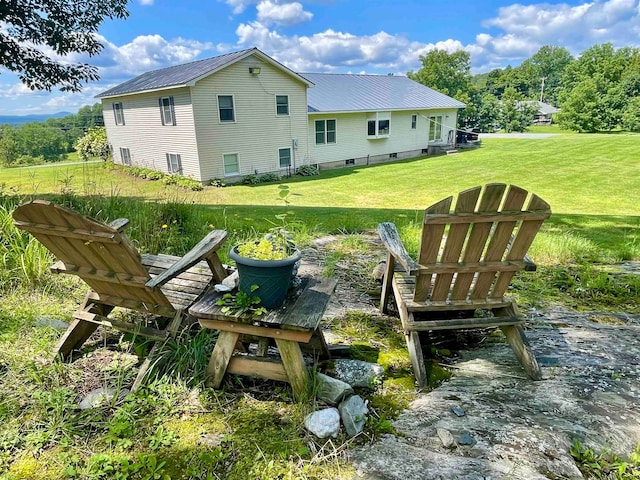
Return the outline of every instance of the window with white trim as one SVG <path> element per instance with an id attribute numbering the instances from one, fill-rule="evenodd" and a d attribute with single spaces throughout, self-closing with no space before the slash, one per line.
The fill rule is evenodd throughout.
<path id="1" fill-rule="evenodd" d="M 417 116 L 416 114 L 412 114 L 411 117 L 411 129 L 415 129 L 414 130 L 417 128 Z"/>
<path id="2" fill-rule="evenodd" d="M 276 114 L 279 116 L 289 116 L 289 99 L 288 95 L 276 95 Z"/>
<path id="3" fill-rule="evenodd" d="M 438 141 L 442 141 L 442 127 L 443 115 L 439 115 L 435 116 L 429 116 L 429 141 L 431 142 Z"/>
<path id="4" fill-rule="evenodd" d="M 116 125 L 125 125 L 124 117 L 123 106 L 121 102 L 116 102 L 118 103 L 113 103 L 112 106 L 114 114 L 115 122 Z"/>
<path id="5" fill-rule="evenodd" d="M 331 119 L 329 120 L 315 120 L 315 128 L 316 144 L 325 144 L 336 143 L 336 119 Z"/>
<path id="6" fill-rule="evenodd" d="M 234 104 L 234 100 L 233 95 L 218 95 L 218 99 L 219 115 L 220 122 L 235 122 Z"/>
<path id="7" fill-rule="evenodd" d="M 131 157 L 130 150 L 131 149 L 127 148 L 120 147 L 120 154 L 121 160 L 123 165 L 127 166 L 131 166 Z"/>
<path id="8" fill-rule="evenodd" d="M 371 138 L 387 138 L 390 134 L 390 112 L 377 112 L 368 115 L 367 126 L 367 136 Z"/>
<path id="9" fill-rule="evenodd" d="M 166 155 L 168 172 L 172 174 L 182 174 L 182 169 L 181 158 L 180 154 L 171 153 L 167 153 Z"/>
<path id="10" fill-rule="evenodd" d="M 159 98 L 159 104 L 161 116 L 162 125 L 176 125 L 174 104 L 174 100 L 172 96 L 168 97 L 163 97 Z"/>
<path id="11" fill-rule="evenodd" d="M 291 166 L 291 148 L 280 148 L 278 152 L 279 156 L 279 167 L 282 168 L 286 168 L 290 166 Z"/>
<path id="12" fill-rule="evenodd" d="M 238 156 L 237 152 L 232 154 L 223 154 L 223 167 L 225 176 L 239 174 L 239 167 Z"/>

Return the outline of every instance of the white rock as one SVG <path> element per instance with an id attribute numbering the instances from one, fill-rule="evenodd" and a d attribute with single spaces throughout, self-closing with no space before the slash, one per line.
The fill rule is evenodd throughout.
<path id="1" fill-rule="evenodd" d="M 367 417 L 368 410 L 367 406 L 367 402 L 357 395 L 353 395 L 341 403 L 338 407 L 342 421 L 349 436 L 353 437 L 363 430 Z"/>
<path id="2" fill-rule="evenodd" d="M 232 273 L 232 274 L 228 276 L 222 281 L 222 285 L 224 285 L 230 288 L 231 289 L 237 288 L 239 284 L 239 275 L 237 270 Z"/>
<path id="3" fill-rule="evenodd" d="M 340 429 L 340 415 L 338 409 L 334 408 L 328 408 L 323 410 L 317 411 L 310 414 L 304 420 L 305 428 L 313 434 L 320 438 L 325 438 L 330 436 L 336 438 Z"/>
<path id="4" fill-rule="evenodd" d="M 91 408 L 95 408 L 103 404 L 112 400 L 114 396 L 118 393 L 118 389 L 108 387 L 106 388 L 100 388 L 93 390 L 86 395 L 79 405 L 79 409 L 83 410 Z"/>

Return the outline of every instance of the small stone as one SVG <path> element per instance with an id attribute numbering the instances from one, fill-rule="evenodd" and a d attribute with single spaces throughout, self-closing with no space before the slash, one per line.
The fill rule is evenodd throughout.
<path id="1" fill-rule="evenodd" d="M 436 431 L 439 438 L 445 448 L 455 448 L 456 444 L 455 440 L 451 432 L 445 429 L 438 428 Z"/>
<path id="2" fill-rule="evenodd" d="M 100 388 L 90 391 L 79 404 L 79 408 L 82 410 L 98 407 L 104 403 L 111 401 L 118 392 L 118 390 L 114 388 Z"/>
<path id="3" fill-rule="evenodd" d="M 40 317 L 35 320 L 35 327 L 48 327 L 52 328 L 56 330 L 63 331 L 69 327 L 68 323 L 61 320 L 52 318 L 44 317 Z"/>
<path id="4" fill-rule="evenodd" d="M 325 438 L 330 436 L 336 438 L 340 429 L 340 414 L 337 408 L 328 408 L 323 410 L 317 411 L 310 414 L 306 417 L 304 423 L 307 430 L 313 434 L 320 438 Z"/>
<path id="5" fill-rule="evenodd" d="M 352 387 L 347 383 L 318 372 L 317 377 L 320 384 L 317 396 L 319 399 L 331 405 L 334 405 L 338 403 L 344 398 L 354 393 Z"/>
<path id="6" fill-rule="evenodd" d="M 453 406 L 452 411 L 456 416 L 461 417 L 465 415 L 465 410 L 459 407 L 454 407 Z"/>
<path id="7" fill-rule="evenodd" d="M 353 387 L 359 387 L 374 388 L 377 384 L 381 382 L 384 375 L 384 370 L 380 365 L 358 360 L 344 359 L 338 359 L 334 361 L 335 377 L 347 383 Z"/>
<path id="8" fill-rule="evenodd" d="M 217 284 L 214 286 L 214 290 L 219 293 L 226 293 L 232 291 L 232 288 L 227 285 L 221 284 Z"/>
<path id="9" fill-rule="evenodd" d="M 368 410 L 367 406 L 367 402 L 357 395 L 353 395 L 341 403 L 338 407 L 343 424 L 348 435 L 352 437 L 358 434 L 363 430 L 367 417 Z"/>
<path id="10" fill-rule="evenodd" d="M 458 437 L 458 444 L 463 445 L 471 445 L 475 444 L 475 441 L 471 435 L 467 433 L 463 434 Z"/>
<path id="11" fill-rule="evenodd" d="M 375 281 L 382 283 L 386 270 L 386 262 L 384 261 L 379 263 L 373 268 L 372 275 Z"/>
<path id="12" fill-rule="evenodd" d="M 238 287 L 239 283 L 239 275 L 237 270 L 230 275 L 223 279 L 222 284 L 228 287 L 232 290 Z"/>
<path id="13" fill-rule="evenodd" d="M 224 434 L 207 433 L 202 435 L 199 440 L 199 443 L 208 447 L 213 448 L 220 446 L 225 441 L 226 435 Z"/>

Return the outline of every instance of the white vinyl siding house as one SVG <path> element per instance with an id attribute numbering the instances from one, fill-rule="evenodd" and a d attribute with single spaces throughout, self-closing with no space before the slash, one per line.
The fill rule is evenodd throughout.
<path id="1" fill-rule="evenodd" d="M 179 154 L 181 158 L 182 174 L 197 179 L 201 178 L 190 92 L 190 88 L 180 88 L 165 92 L 150 92 L 103 99 L 104 107 L 112 103 L 121 103 L 126 125 L 115 125 L 115 116 L 105 115 L 104 118 L 108 139 L 113 151 L 117 152 L 121 148 L 128 148 L 132 164 L 168 173 L 167 153 Z M 170 98 L 174 99 L 169 111 L 173 111 L 175 124 L 163 125 L 163 115 L 160 107 L 162 98 Z"/>
<path id="2" fill-rule="evenodd" d="M 430 111 L 414 112 L 393 111 L 383 119 L 388 121 L 388 133 L 376 136 L 369 135 L 370 121 L 374 120 L 375 112 L 371 112 L 332 114 L 309 114 L 309 120 L 310 142 L 315 140 L 317 122 L 326 118 L 336 119 L 336 142 L 332 144 L 313 144 L 310 163 L 326 167 L 333 167 L 382 162 L 394 157 L 398 159 L 416 157 L 424 154 L 428 147 L 429 123 Z M 457 110 L 451 109 L 444 114 L 452 127 L 445 130 L 445 142 L 450 130 L 454 132 L 457 119 Z M 411 128 L 414 115 L 416 128 Z M 355 162 L 345 162 L 353 158 Z M 383 118 L 379 114 L 378 121 Z"/>
<path id="3" fill-rule="evenodd" d="M 246 175 L 273 172 L 284 174 L 294 173 L 298 166 L 316 164 L 323 168 L 371 163 L 418 156 L 440 145 L 447 145 L 455 135 L 457 110 L 465 105 L 453 99 L 401 76 L 334 74 L 297 74 L 257 49 L 253 48 L 142 74 L 101 94 L 104 111 L 113 110 L 113 115 L 104 115 L 108 139 L 116 160 L 174 174 L 178 173 L 203 182 L 218 178 L 233 182 Z"/>
<path id="4" fill-rule="evenodd" d="M 291 147 L 291 164 L 294 168 L 303 164 L 308 157 L 307 126 L 307 84 L 276 67 L 252 55 L 234 63 L 220 71 L 196 83 L 192 90 L 193 108 L 202 179 L 220 178 L 233 176 L 220 160 L 223 156 L 233 151 L 239 160 L 237 176 L 277 171 L 281 171 L 279 149 L 285 147 Z M 219 96 L 233 96 L 234 122 L 220 119 Z M 283 96 L 286 91 L 289 115 L 278 115 L 276 96 Z M 250 74 L 249 68 L 260 66 L 260 75 Z M 226 99 L 224 105 L 230 105 Z"/>

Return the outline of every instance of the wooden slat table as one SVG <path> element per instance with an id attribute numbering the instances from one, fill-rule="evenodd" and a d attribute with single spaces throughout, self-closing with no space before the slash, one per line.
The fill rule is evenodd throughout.
<path id="1" fill-rule="evenodd" d="M 222 312 L 222 307 L 215 304 L 222 294 L 211 291 L 189 309 L 189 313 L 198 320 L 203 328 L 216 329 L 220 331 L 207 371 L 207 385 L 219 388 L 225 373 L 254 376 L 290 382 L 296 398 L 300 398 L 308 383 L 308 374 L 302 357 L 302 348 L 311 350 L 319 357 L 328 357 L 328 350 L 319 328 L 320 322 L 337 282 L 333 279 L 323 279 L 303 278 L 303 289 L 299 297 L 289 296 L 283 306 L 270 312 L 263 318 L 244 315 L 239 317 L 231 316 Z M 257 356 L 244 353 L 233 355 L 240 340 L 251 337 L 257 338 L 260 346 Z M 270 340 L 275 341 L 280 356 L 279 360 L 266 356 L 267 345 Z"/>

